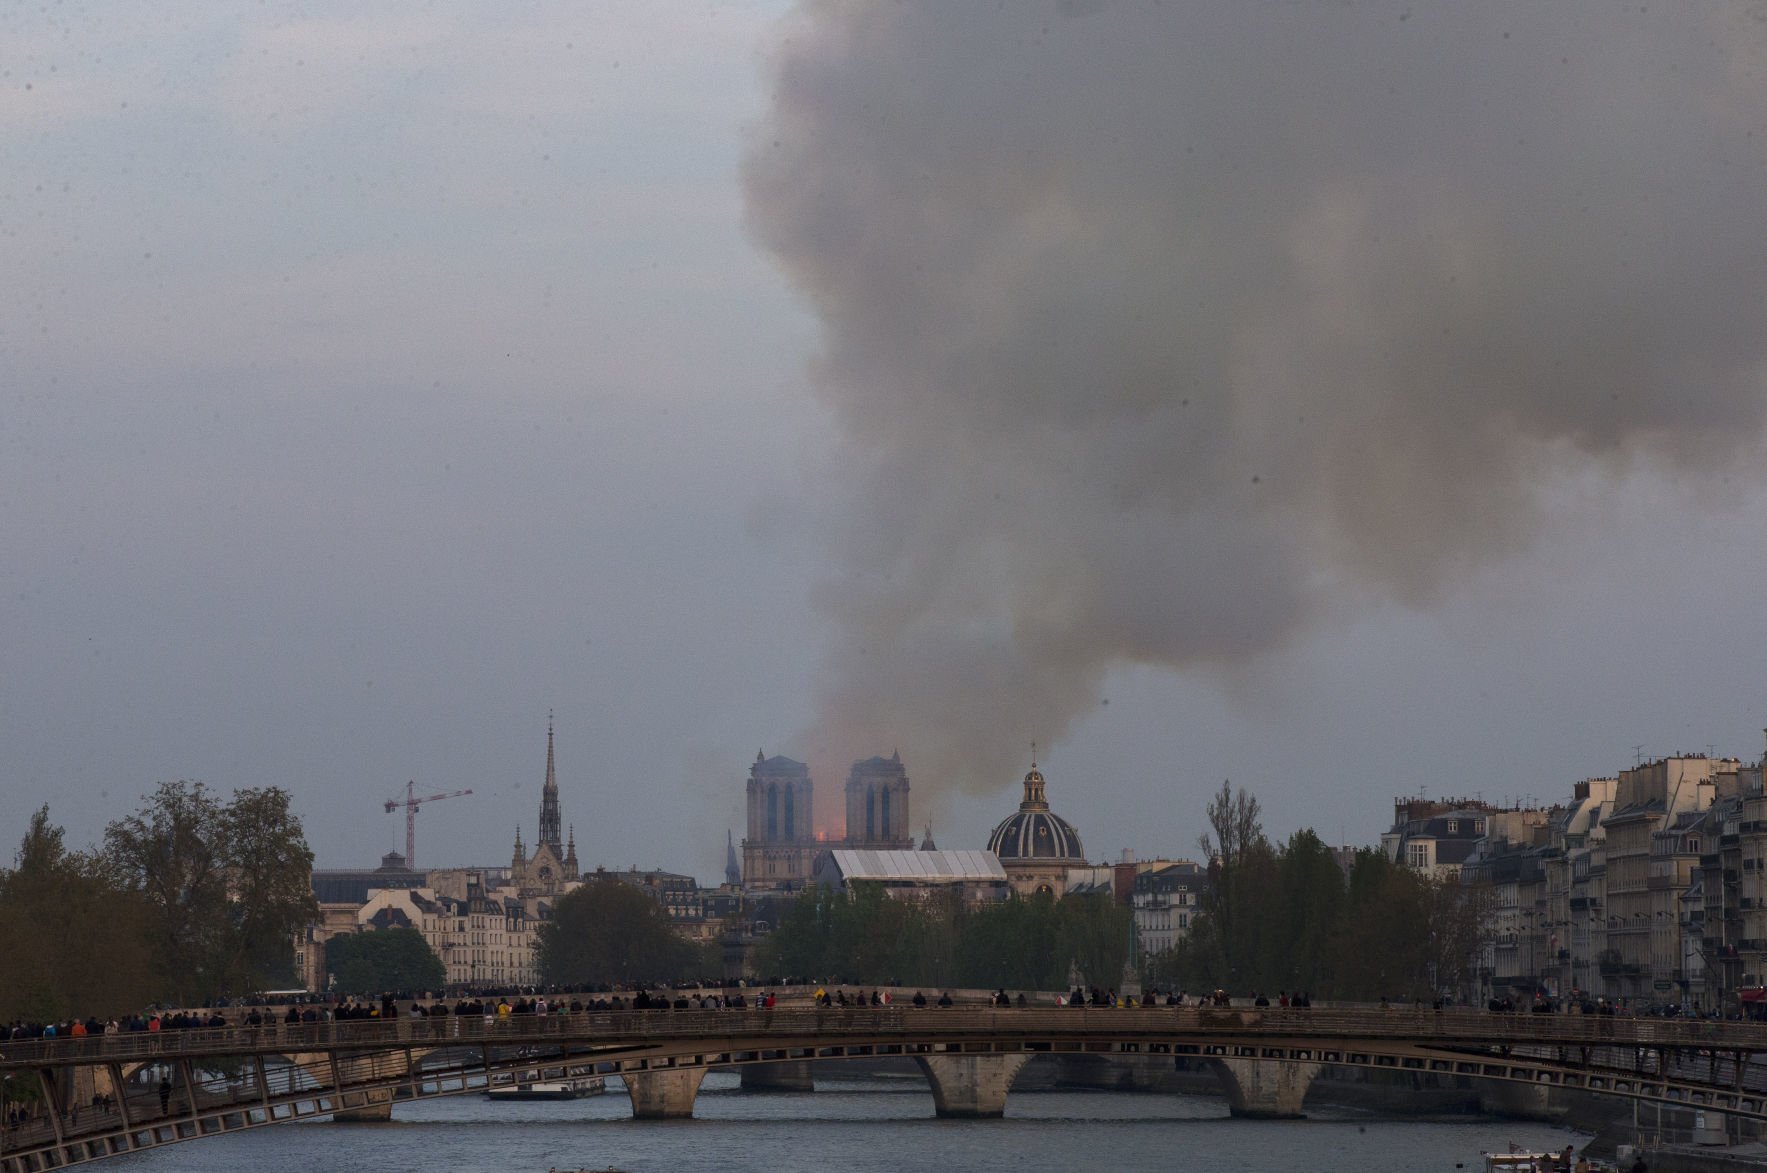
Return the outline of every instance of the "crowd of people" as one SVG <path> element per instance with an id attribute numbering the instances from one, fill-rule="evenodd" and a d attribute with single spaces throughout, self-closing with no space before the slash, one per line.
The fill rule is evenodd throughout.
<path id="1" fill-rule="evenodd" d="M 221 1027 L 228 1025 L 227 1019 L 218 1011 L 179 1012 L 172 1013 L 151 1012 L 101 1020 L 95 1017 L 75 1018 L 41 1023 L 18 1020 L 7 1027 L 0 1028 L 0 1038 L 19 1040 L 77 1038 L 90 1036 Z"/>
<path id="2" fill-rule="evenodd" d="M 306 1024 L 445 1017 L 498 1019 L 517 1016 L 618 1012 L 631 1010 L 772 1009 L 780 1004 L 781 992 L 741 987 L 638 988 L 593 991 L 472 993 L 450 1001 L 430 993 L 390 993 L 368 999 L 311 1000 L 280 1006 L 265 1004 L 172 1011 L 153 1011 L 103 1019 L 93 1016 L 45 1022 L 16 1021 L 0 1027 L 0 1040 L 50 1040 L 105 1035 L 235 1027 L 260 1028 Z M 1094 986 L 1055 996 L 1054 1004 L 1076 1007 L 1228 1007 L 1236 1000 L 1220 989 L 1191 996 L 1180 990 L 1152 990 L 1132 995 Z M 905 1000 L 900 990 L 882 987 L 850 991 L 829 985 L 817 985 L 813 993 L 798 993 L 819 1008 L 903 1006 L 943 1008 L 957 1004 L 948 990 L 930 994 L 921 989 Z M 1005 1008 L 1030 1006 L 1026 993 L 1011 995 L 1003 988 L 986 997 L 986 1005 Z M 1283 1008 L 1311 1006 L 1308 994 L 1282 992 L 1274 1004 Z M 1256 994 L 1238 1001 L 1262 1008 L 1274 1005 L 1266 995 Z"/>
<path id="3" fill-rule="evenodd" d="M 500 1019 L 526 1016 L 666 1010 L 773 1009 L 784 999 L 799 1006 L 806 1000 L 818 1008 L 890 1007 L 943 1008 L 957 1004 L 950 991 L 904 993 L 898 986 L 848 990 L 831 983 L 814 987 L 786 985 L 779 990 L 744 987 L 634 987 L 591 990 L 474 992 L 448 1001 L 435 993 L 388 993 L 376 998 L 313 999 L 286 1005 L 261 1004 L 174 1011 L 150 1011 L 105 1019 L 94 1016 L 45 1022 L 18 1021 L 0 1025 L 0 1040 L 52 1040 L 93 1036 L 236 1027 L 263 1028 L 309 1024 L 438 1018 Z M 1120 993 L 1114 989 L 1079 986 L 1055 997 L 1008 993 L 1004 987 L 984 997 L 984 1004 L 997 1008 L 1027 1007 L 1035 1003 L 1082 1008 L 1309 1008 L 1313 1001 L 1306 991 L 1281 991 L 1274 1000 L 1262 992 L 1234 996 L 1219 988 L 1192 995 L 1178 989 L 1151 989 L 1138 993 Z M 1634 1010 L 1606 999 L 1540 997 L 1520 1004 L 1510 998 L 1492 998 L 1484 1009 L 1494 1013 L 1577 1014 L 1629 1017 Z M 1383 997 L 1379 1004 L 1384 1009 L 1401 1004 Z M 1437 999 L 1433 1009 L 1442 1010 L 1452 1004 Z"/>

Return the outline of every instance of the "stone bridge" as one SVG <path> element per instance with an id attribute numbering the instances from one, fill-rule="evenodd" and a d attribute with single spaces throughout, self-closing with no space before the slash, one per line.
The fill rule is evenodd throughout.
<path id="1" fill-rule="evenodd" d="M 396 1101 L 477 1092 L 514 1081 L 595 1075 L 620 1075 L 640 1120 L 689 1116 L 703 1074 L 714 1066 L 758 1068 L 803 1086 L 813 1059 L 912 1058 L 928 1076 L 939 1116 L 1000 1116 L 1016 1072 L 1037 1054 L 1168 1056 L 1202 1061 L 1221 1077 L 1234 1115 L 1297 1117 L 1311 1078 L 1325 1065 L 1448 1074 L 1543 1089 L 1573 1089 L 1680 1107 L 1701 1107 L 1767 1122 L 1767 1066 L 1751 1062 L 1767 1049 L 1767 1025 L 1678 1020 L 1397 1009 L 1031 1008 L 890 1008 L 660 1010 L 490 1018 L 446 1017 L 241 1027 L 0 1042 L 0 1075 L 33 1074 L 41 1079 L 47 1111 L 26 1127 L 0 1130 L 0 1173 L 34 1173 L 220 1133 L 324 1115 L 340 1119 L 385 1119 Z"/>

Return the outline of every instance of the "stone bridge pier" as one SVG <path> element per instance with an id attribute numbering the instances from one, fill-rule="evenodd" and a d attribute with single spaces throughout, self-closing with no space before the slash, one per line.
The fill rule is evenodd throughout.
<path id="1" fill-rule="evenodd" d="M 692 1117 L 695 1097 L 706 1072 L 704 1067 L 623 1072 L 621 1077 L 627 1089 L 634 1119 L 644 1120 L 688 1119 Z"/>
<path id="2" fill-rule="evenodd" d="M 1551 1086 L 1543 1084 L 1514 1083 L 1496 1080 L 1480 1081 L 1479 1101 L 1482 1111 L 1524 1119 L 1556 1122 L 1565 1116 L 1565 1107 L 1553 1097 Z"/>
<path id="3" fill-rule="evenodd" d="M 292 1064 L 309 1070 L 328 1067 L 334 1108 L 331 1118 L 337 1124 L 384 1123 L 392 1119 L 394 1091 L 390 1086 L 370 1087 L 358 1090 L 355 1085 L 374 1079 L 408 1079 L 412 1073 L 405 1052 L 395 1051 L 380 1055 L 342 1055 L 319 1052 L 307 1053 L 291 1053 L 287 1057 Z"/>
<path id="4" fill-rule="evenodd" d="M 915 1056 L 916 1061 L 928 1079 L 934 1096 L 936 1115 L 942 1118 L 997 1118 L 1003 1115 L 1008 1092 L 1013 1081 L 1031 1057 L 1026 1054 L 936 1054 Z"/>
<path id="5" fill-rule="evenodd" d="M 332 1114 L 333 1123 L 384 1123 L 392 1120 L 393 1091 L 389 1088 L 378 1088 L 362 1093 L 363 1099 L 359 1106 L 338 1110 Z"/>
<path id="6" fill-rule="evenodd" d="M 1210 1056 L 1207 1061 L 1226 1091 L 1232 1116 L 1267 1119 L 1303 1119 L 1302 1103 L 1312 1081 L 1324 1065 L 1314 1061 L 1233 1056 Z"/>

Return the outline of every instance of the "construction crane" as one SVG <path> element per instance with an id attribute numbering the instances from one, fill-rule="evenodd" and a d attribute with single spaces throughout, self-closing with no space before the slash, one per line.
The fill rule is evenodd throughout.
<path id="1" fill-rule="evenodd" d="M 416 798 L 414 793 L 415 781 L 408 781 L 406 795 L 402 800 L 396 797 L 385 802 L 385 813 L 391 813 L 401 806 L 406 810 L 406 842 L 405 863 L 407 868 L 414 868 L 415 834 L 415 819 L 421 804 L 449 798 L 470 795 L 474 792 L 468 789 Z"/>

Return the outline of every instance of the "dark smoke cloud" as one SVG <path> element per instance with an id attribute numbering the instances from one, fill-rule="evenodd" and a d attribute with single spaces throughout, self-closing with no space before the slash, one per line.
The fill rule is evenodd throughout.
<path id="1" fill-rule="evenodd" d="M 1120 664 L 1228 665 L 1282 646 L 1332 604 L 1368 591 L 1422 606 L 1464 572 L 1534 540 L 1554 478 L 1668 466 L 1684 478 L 1720 467 L 1757 444 L 1767 395 L 1767 17 L 1760 6 L 1320 3 L 811 4 L 786 26 L 775 64 L 773 106 L 749 153 L 748 196 L 753 227 L 815 307 L 825 332 L 816 380 L 844 435 L 822 484 L 838 571 L 819 595 L 842 635 L 826 662 L 815 751 L 834 760 L 900 745 L 919 783 L 994 789 L 1017 778 L 1028 738 L 1053 739 L 1094 706 L 1104 673 Z"/>

